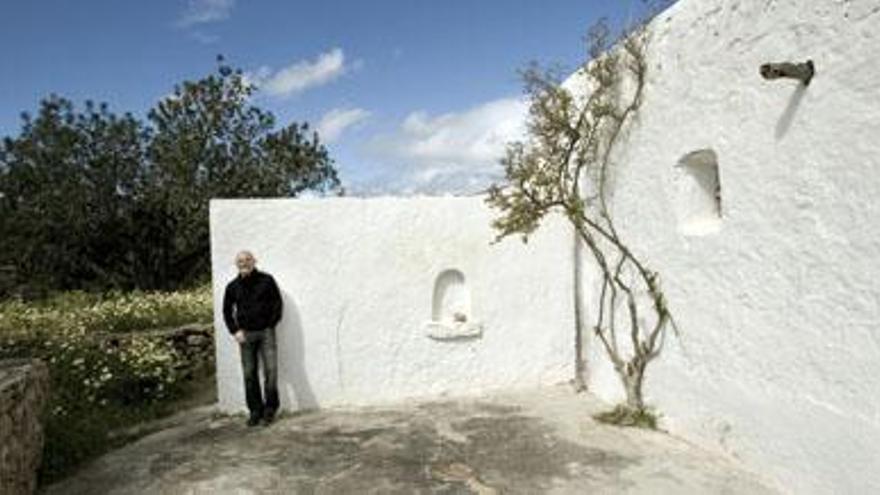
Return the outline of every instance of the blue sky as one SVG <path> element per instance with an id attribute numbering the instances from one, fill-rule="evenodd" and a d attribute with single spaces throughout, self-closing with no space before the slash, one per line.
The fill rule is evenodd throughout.
<path id="1" fill-rule="evenodd" d="M 230 64 L 247 72 L 261 88 L 253 103 L 274 113 L 280 124 L 307 121 L 320 130 L 349 192 L 359 194 L 471 193 L 486 187 L 501 171 L 496 162 L 506 142 L 522 135 L 524 109 L 518 71 L 531 61 L 574 68 L 583 56 L 583 33 L 600 16 L 616 25 L 642 8 L 642 0 L 469 0 L 279 1 L 257 0 L 191 0 L 142 2 L 111 0 L 36 0 L 7 2 L 0 13 L 0 135 L 14 135 L 19 131 L 21 111 L 34 111 L 42 97 L 54 92 L 80 104 L 86 99 L 108 102 L 115 113 L 129 111 L 141 116 L 180 81 L 199 78 L 215 69 L 215 56 L 222 53 Z"/>

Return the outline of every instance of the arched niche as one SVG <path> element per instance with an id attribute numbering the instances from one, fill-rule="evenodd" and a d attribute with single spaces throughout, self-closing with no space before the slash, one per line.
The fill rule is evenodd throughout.
<path id="1" fill-rule="evenodd" d="M 694 151 L 683 156 L 676 165 L 675 178 L 676 185 L 675 200 L 675 206 L 680 232 L 686 235 L 696 236 L 709 234 L 719 231 L 721 227 L 722 212 L 721 203 L 721 186 L 717 154 L 712 149 L 702 149 Z"/>
<path id="2" fill-rule="evenodd" d="M 475 321 L 472 313 L 471 296 L 464 274 L 456 269 L 448 269 L 439 273 L 435 279 L 432 300 L 431 320 L 425 324 L 428 336 L 438 340 L 447 340 L 476 337 L 482 334 L 482 325 Z"/>
<path id="3" fill-rule="evenodd" d="M 466 284 L 464 275 L 459 270 L 452 269 L 441 272 L 437 277 L 434 286 L 432 310 L 432 321 L 445 322 L 452 322 L 458 319 L 469 317 L 471 311 L 470 292 Z"/>

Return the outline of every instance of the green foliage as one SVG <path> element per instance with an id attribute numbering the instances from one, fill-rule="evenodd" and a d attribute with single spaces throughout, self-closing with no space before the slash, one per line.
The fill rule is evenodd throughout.
<path id="1" fill-rule="evenodd" d="M 111 431 L 166 414 L 172 410 L 174 401 L 185 395 L 192 380 L 213 372 L 213 353 L 194 355 L 184 352 L 164 335 L 143 330 L 195 322 L 207 322 L 211 320 L 212 308 L 210 287 L 181 293 L 111 294 L 103 296 L 75 293 L 32 304 L 10 301 L 0 304 L 0 358 L 17 357 L 39 358 L 48 365 L 50 372 L 50 399 L 45 423 L 46 438 L 41 480 L 47 482 L 62 476 L 85 460 L 104 452 L 125 439 L 112 439 L 108 436 Z"/>
<path id="2" fill-rule="evenodd" d="M 78 111 L 70 101 L 53 95 L 42 101 L 36 117 L 24 114 L 21 133 L 0 143 L 0 235 L 4 240 L 4 250 L 0 254 L 0 297 L 12 293 L 44 297 L 55 290 L 168 289 L 184 287 L 206 279 L 209 269 L 208 202 L 211 198 L 258 197 L 292 197 L 307 189 L 330 191 L 340 187 L 336 171 L 325 147 L 306 124 L 294 123 L 274 131 L 275 117 L 250 103 L 255 88 L 246 82 L 241 72 L 227 67 L 220 58 L 217 72 L 195 81 L 185 81 L 151 110 L 146 124 L 127 114 L 120 118 L 103 105 L 86 102 L 85 111 Z"/>
<path id="3" fill-rule="evenodd" d="M 653 411 L 647 408 L 631 408 L 623 404 L 615 406 L 612 410 L 595 414 L 593 417 L 596 421 L 617 426 L 628 427 L 634 427 L 654 430 L 658 430 L 658 417 Z"/>
<path id="4" fill-rule="evenodd" d="M 5 278 L 26 278 L 31 287 L 65 289 L 73 287 L 93 288 L 97 285 L 122 288 L 129 277 L 125 246 L 134 227 L 132 218 L 133 196 L 140 180 L 140 170 L 144 155 L 144 142 L 149 135 L 142 124 L 129 115 L 120 118 L 110 113 L 105 104 L 98 107 L 87 101 L 85 113 L 76 112 L 71 102 L 53 95 L 43 101 L 36 118 L 24 114 L 22 131 L 16 139 L 6 138 L 0 148 L 0 235 L 4 240 L 4 248 L 0 254 L 0 266 L 13 269 Z M 15 281 L 6 280 L 0 290 L 11 287 Z"/>
<path id="5" fill-rule="evenodd" d="M 511 143 L 501 161 L 505 172 L 505 182 L 491 186 L 487 202 L 501 214 L 492 221 L 500 238 L 512 235 L 529 236 L 550 211 L 562 212 L 579 231 L 609 240 L 616 235 L 607 202 L 612 162 L 612 151 L 641 103 L 646 67 L 643 56 L 645 39 L 642 31 L 636 31 L 621 39 L 619 47 L 612 48 L 611 32 L 603 21 L 591 27 L 587 37 L 589 60 L 573 75 L 569 84 L 563 85 L 558 70 L 543 70 L 534 64 L 523 73 L 524 88 L 530 102 L 527 126 L 529 136 L 526 141 Z M 622 88 L 626 79 L 632 80 L 633 89 L 627 92 Z"/>
<path id="6" fill-rule="evenodd" d="M 167 282 L 181 283 L 206 274 L 209 269 L 208 199 L 242 197 L 292 197 L 307 189 L 329 190 L 340 185 L 326 150 L 314 131 L 310 136 L 308 124 L 292 124 L 273 133 L 275 119 L 271 114 L 249 104 L 254 88 L 247 83 L 241 73 L 223 65 L 222 60 L 218 72 L 196 82 L 187 82 L 176 88 L 173 95 L 161 101 L 148 115 L 155 133 L 147 151 L 151 167 L 148 172 L 146 199 L 151 211 L 159 214 L 146 236 L 154 239 L 145 251 L 161 253 L 138 279 L 155 279 L 149 286 L 167 286 Z"/>
<path id="7" fill-rule="evenodd" d="M 207 285 L 195 289 L 170 293 L 160 292 L 111 292 L 101 295 L 79 292 L 68 292 L 45 300 L 28 303 L 18 300 L 0 301 L 0 339 L 18 338 L 28 334 L 45 334 L 51 337 L 77 331 L 85 335 L 97 332 L 126 332 L 169 327 L 194 322 L 210 322 L 212 307 L 212 295 Z"/>
<path id="8" fill-rule="evenodd" d="M 648 37 L 643 27 L 638 27 L 615 41 L 605 23 L 600 21 L 589 30 L 587 38 L 589 60 L 563 84 L 557 72 L 532 67 L 524 73 L 525 90 L 530 100 L 527 141 L 510 144 L 502 161 L 506 180 L 489 188 L 487 202 L 500 213 L 492 222 L 499 239 L 518 234 L 525 240 L 550 213 L 561 214 L 570 222 L 584 251 L 592 258 L 601 286 L 587 293 L 596 295 L 592 333 L 597 337 L 622 381 L 627 394 L 627 406 L 632 410 L 643 410 L 642 384 L 647 364 L 659 354 L 667 326 L 675 327 L 659 282 L 659 275 L 648 268 L 618 231 L 612 206 L 612 190 L 618 144 L 624 140 L 635 121 L 643 99 L 648 67 L 645 56 Z M 583 363 L 584 315 L 577 309 L 575 381 L 582 389 Z"/>

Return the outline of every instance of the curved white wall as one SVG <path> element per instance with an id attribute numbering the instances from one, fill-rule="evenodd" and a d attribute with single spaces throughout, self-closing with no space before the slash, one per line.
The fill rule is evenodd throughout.
<path id="1" fill-rule="evenodd" d="M 784 1 L 682 0 L 653 21 L 649 82 L 638 124 L 620 158 L 615 212 L 632 245 L 662 274 L 668 298 L 683 333 L 649 369 L 646 393 L 672 431 L 716 446 L 772 477 L 792 493 L 880 493 L 880 57 L 880 4 L 876 0 L 826 1 Z M 675 211 L 683 200 L 675 169 L 684 156 L 699 150 L 714 151 L 721 183 L 722 215 L 718 224 L 706 231 L 683 232 Z M 813 59 L 818 72 L 807 89 L 794 80 L 765 81 L 757 73 L 765 62 L 800 61 Z M 610 400 L 620 398 L 622 390 L 598 345 L 591 345 L 591 389 Z"/>
<path id="2" fill-rule="evenodd" d="M 226 283 L 236 274 L 232 261 L 238 249 L 252 249 L 261 268 L 275 276 L 285 299 L 284 315 L 278 330 L 282 400 L 286 407 L 311 407 L 338 404 L 369 404 L 450 393 L 474 394 L 494 389 L 527 388 L 567 381 L 573 377 L 573 287 L 572 236 L 565 223 L 553 218 L 526 244 L 512 238 L 493 245 L 492 214 L 479 198 L 332 198 L 305 200 L 216 200 L 211 202 L 211 227 L 217 342 L 217 367 L 220 407 L 233 412 L 244 408 L 243 387 L 237 347 L 224 330 L 220 305 Z M 483 325 L 482 336 L 444 340 L 428 338 L 425 323 L 432 319 L 436 278 L 446 270 L 460 270 L 465 285 L 449 291 L 466 299 L 451 304 L 465 304 L 469 319 Z"/>

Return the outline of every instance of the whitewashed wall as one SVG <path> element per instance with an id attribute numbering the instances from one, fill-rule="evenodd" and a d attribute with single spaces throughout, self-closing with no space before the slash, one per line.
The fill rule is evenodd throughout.
<path id="1" fill-rule="evenodd" d="M 880 3 L 876 0 L 826 1 L 682 0 L 652 22 L 650 78 L 639 123 L 621 159 L 616 197 L 617 212 L 627 236 L 652 267 L 660 271 L 683 337 L 669 343 L 660 359 L 649 367 L 648 400 L 658 407 L 671 431 L 722 449 L 772 477 L 793 494 L 880 493 L 880 57 Z M 696 182 L 678 163 L 697 150 L 714 151 L 721 179 L 722 215 L 713 222 L 711 210 L 700 213 Z M 757 71 L 763 62 L 801 62 L 812 58 L 818 72 L 807 89 L 792 80 L 764 81 Z M 618 380 L 595 342 L 591 347 L 590 383 L 593 391 L 612 401 L 623 396 Z"/>
<path id="2" fill-rule="evenodd" d="M 490 227 L 492 215 L 480 198 L 366 199 L 330 199 L 298 200 L 219 200 L 211 202 L 211 232 L 216 328 L 224 330 L 221 304 L 225 284 L 236 275 L 233 259 L 239 249 L 252 249 L 258 260 L 258 267 L 274 275 L 283 293 L 284 315 L 278 330 L 283 406 L 297 408 L 346 404 L 373 404 L 415 397 L 479 393 L 487 390 L 532 387 L 562 382 L 573 377 L 573 295 L 572 235 L 562 222 L 552 222 L 526 244 L 512 238 L 490 246 L 494 234 Z M 448 268 L 460 270 L 470 294 L 471 320 L 483 322 L 484 332 L 481 338 L 452 341 L 434 341 L 425 335 L 424 322 L 431 320 L 435 279 Z M 244 408 L 243 388 L 237 344 L 221 330 L 217 343 L 217 369 L 220 408 L 234 412 Z"/>

